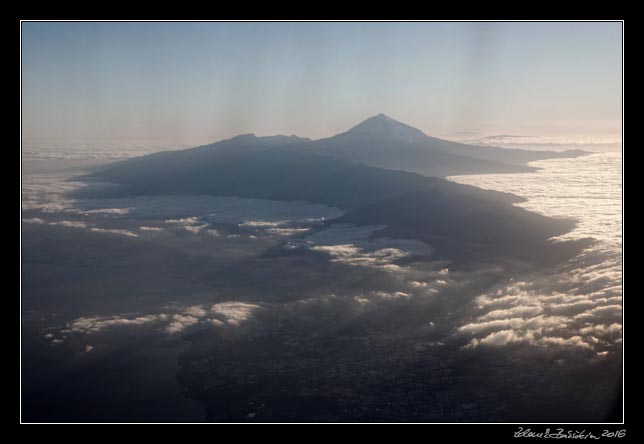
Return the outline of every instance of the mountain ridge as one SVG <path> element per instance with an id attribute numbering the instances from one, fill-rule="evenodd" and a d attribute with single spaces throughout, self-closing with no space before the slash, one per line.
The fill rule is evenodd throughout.
<path id="1" fill-rule="evenodd" d="M 574 151 L 561 152 L 547 151 L 535 151 L 516 149 L 506 149 L 498 147 L 469 145 L 430 136 L 415 128 L 382 114 L 378 114 L 367 119 L 345 132 L 329 137 L 315 140 L 305 145 L 318 153 L 346 159 L 377 167 L 395 169 L 423 174 L 429 176 L 444 177 L 456 175 L 527 172 L 538 170 L 528 165 L 529 162 L 551 158 L 570 157 L 577 157 L 586 153 Z"/>
<path id="2" fill-rule="evenodd" d="M 563 251 L 561 246 L 551 248 L 549 239 L 570 230 L 575 223 L 538 215 L 513 206 L 524 199 L 512 194 L 496 192 L 451 182 L 439 177 L 432 177 L 400 167 L 392 153 L 402 150 L 409 156 L 424 155 L 451 174 L 471 168 L 470 173 L 497 171 L 510 172 L 525 171 L 527 167 L 520 165 L 505 165 L 497 162 L 446 153 L 439 149 L 427 147 L 418 134 L 423 133 L 383 115 L 359 125 L 348 139 L 380 141 L 381 153 L 368 145 L 360 154 L 370 156 L 369 162 L 329 154 L 324 146 L 293 136 L 277 136 L 259 137 L 249 134 L 186 150 L 162 152 L 110 164 L 86 176 L 87 180 L 113 183 L 113 187 L 98 190 L 90 188 L 78 192 L 81 196 L 94 198 L 175 194 L 199 194 L 322 204 L 344 210 L 346 214 L 329 223 L 342 222 L 386 226 L 378 234 L 383 236 L 418 239 L 439 248 L 443 254 L 455 257 L 487 253 L 530 261 L 532 256 L 551 257 L 554 250 Z M 337 145 L 346 150 L 362 148 L 366 145 L 344 143 Z M 381 137 L 383 126 L 388 132 L 393 126 L 393 137 Z M 336 137 L 335 141 L 344 141 L 351 130 Z M 369 163 L 385 163 L 390 167 L 374 166 Z"/>

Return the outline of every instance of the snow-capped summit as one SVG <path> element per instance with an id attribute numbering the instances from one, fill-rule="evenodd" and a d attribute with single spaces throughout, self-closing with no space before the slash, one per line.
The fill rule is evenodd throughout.
<path id="1" fill-rule="evenodd" d="M 343 136 L 358 137 L 364 137 L 402 141 L 415 142 L 427 139 L 428 136 L 421 131 L 408 125 L 397 121 L 381 113 L 375 116 L 369 118 L 342 134 Z"/>

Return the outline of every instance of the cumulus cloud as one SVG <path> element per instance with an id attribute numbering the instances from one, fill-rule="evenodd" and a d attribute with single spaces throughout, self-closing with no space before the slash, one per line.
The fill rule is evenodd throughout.
<path id="1" fill-rule="evenodd" d="M 247 220 L 237 225 L 241 227 L 265 228 L 274 228 L 286 225 L 290 222 L 287 220 L 278 220 L 274 221 L 262 220 Z"/>
<path id="2" fill-rule="evenodd" d="M 253 312 L 260 308 L 260 305 L 238 302 L 225 302 L 221 303 L 215 304 L 210 308 L 210 313 L 216 316 L 216 318 L 225 324 L 232 325 L 238 325 L 252 316 Z"/>
<path id="3" fill-rule="evenodd" d="M 129 208 L 102 208 L 98 209 L 83 211 L 82 214 L 87 215 L 100 214 L 111 215 L 115 215 L 120 216 L 127 215 L 132 210 Z"/>
<path id="4" fill-rule="evenodd" d="M 368 298 L 362 295 L 358 295 L 353 298 L 356 303 L 360 305 L 365 305 L 372 301 Z"/>
<path id="5" fill-rule="evenodd" d="M 428 283 L 426 282 L 414 281 L 410 281 L 409 285 L 410 284 L 413 287 L 427 287 Z"/>
<path id="6" fill-rule="evenodd" d="M 200 222 L 198 218 L 196 217 L 186 217 L 188 218 L 174 219 L 169 219 L 165 220 L 166 225 L 167 224 L 172 224 L 184 226 L 190 226 L 196 224 Z"/>
<path id="7" fill-rule="evenodd" d="M 139 227 L 140 232 L 141 231 L 150 232 L 160 232 L 164 230 L 163 228 L 159 227 L 154 227 L 143 226 Z"/>
<path id="8" fill-rule="evenodd" d="M 164 319 L 163 316 L 155 315 L 145 315 L 131 318 L 119 316 L 91 316 L 79 318 L 67 324 L 67 329 L 74 333 L 84 333 L 82 334 L 99 333 L 114 326 L 137 326 L 155 322 Z"/>
<path id="9" fill-rule="evenodd" d="M 44 220 L 40 218 L 34 217 L 35 218 L 22 219 L 23 224 L 24 223 L 35 224 L 44 224 L 45 222 Z"/>
<path id="10" fill-rule="evenodd" d="M 196 324 L 199 322 L 199 318 L 194 316 L 176 314 L 171 317 L 172 320 L 169 325 L 165 328 L 165 332 L 169 334 L 174 334 L 179 333 L 183 331 L 187 328 Z"/>
<path id="11" fill-rule="evenodd" d="M 98 232 L 116 234 L 131 237 L 138 237 L 139 235 L 129 230 L 121 229 L 115 229 L 95 228 L 91 228 L 92 233 L 93 232 Z"/>
<path id="12" fill-rule="evenodd" d="M 304 233 L 310 231 L 313 225 L 324 219 L 323 217 L 319 219 L 315 218 L 302 219 L 293 221 L 289 220 L 247 220 L 241 223 L 237 224 L 240 228 L 250 228 L 257 232 L 263 233 L 272 236 L 288 237 Z"/>
<path id="13" fill-rule="evenodd" d="M 57 225 L 66 227 L 77 228 L 87 228 L 87 224 L 85 222 L 79 221 L 72 221 L 62 220 L 64 221 L 50 222 L 50 225 Z"/>
<path id="14" fill-rule="evenodd" d="M 201 324 L 219 327 L 235 327 L 251 318 L 253 314 L 261 306 L 254 304 L 230 301 L 215 304 L 208 308 L 201 305 L 195 305 L 184 307 L 169 306 L 165 308 L 164 312 L 142 315 L 124 314 L 109 316 L 89 316 L 81 317 L 67 323 L 60 333 L 82 335 L 91 335 L 105 332 L 117 328 L 130 328 L 151 325 L 158 326 L 160 332 L 170 335 L 174 335 Z M 54 334 L 48 333 L 44 336 L 48 339 L 54 338 Z M 58 343 L 62 343 L 63 339 L 53 339 Z"/>
<path id="15" fill-rule="evenodd" d="M 310 231 L 310 228 L 269 228 L 264 231 L 270 235 L 283 236 L 291 236 L 302 233 Z"/>
<path id="16" fill-rule="evenodd" d="M 210 225 L 206 223 L 202 223 L 197 217 L 187 217 L 189 218 L 175 219 L 170 219 L 165 221 L 165 223 L 170 224 L 176 225 L 181 227 L 185 230 L 196 235 L 209 226 Z M 210 231 L 215 231 L 213 230 L 207 230 Z"/>
<path id="17" fill-rule="evenodd" d="M 410 256 L 408 252 L 395 248 L 384 248 L 371 251 L 367 251 L 354 244 L 346 244 L 344 245 L 316 245 L 310 246 L 311 250 L 327 253 L 331 258 L 332 262 L 344 263 L 350 265 L 368 267 L 375 267 L 389 271 L 398 271 L 402 268 L 393 262 Z"/>
<path id="18" fill-rule="evenodd" d="M 202 318 L 206 316 L 208 313 L 207 309 L 206 311 L 202 306 L 193 306 L 189 307 L 184 310 L 184 314 L 193 316 L 198 318 Z"/>
<path id="19" fill-rule="evenodd" d="M 377 291 L 373 292 L 374 297 L 375 296 L 382 299 L 405 299 L 410 297 L 410 295 L 411 294 L 398 291 L 396 292 L 392 292 Z"/>
<path id="20" fill-rule="evenodd" d="M 485 320 L 490 319 L 501 319 L 510 317 L 523 316 L 535 316 L 543 312 L 543 308 L 539 306 L 520 306 L 518 307 L 513 307 L 505 309 L 501 309 L 493 310 L 487 313 L 479 318 Z"/>
<path id="21" fill-rule="evenodd" d="M 185 226 L 184 229 L 194 234 L 197 234 L 202 230 L 207 227 L 208 227 L 208 224 L 201 224 L 203 225 L 189 226 Z"/>
<path id="22" fill-rule="evenodd" d="M 506 329 L 491 333 L 481 338 L 473 338 L 467 345 L 468 348 L 475 348 L 481 346 L 488 346 L 497 347 L 504 346 L 515 343 L 524 343 L 529 345 L 543 347 L 572 348 L 593 349 L 592 345 L 579 335 L 570 337 L 552 336 L 543 336 L 539 330 L 524 330 Z"/>
<path id="23" fill-rule="evenodd" d="M 580 329 L 579 332 L 584 335 L 602 334 L 621 334 L 622 330 L 622 325 L 619 323 L 614 323 L 609 325 L 601 324 L 595 325 L 591 325 Z"/>
<path id="24" fill-rule="evenodd" d="M 581 336 L 574 336 L 569 338 L 555 337 L 548 336 L 539 338 L 539 342 L 550 345 L 568 346 L 586 348 L 590 349 L 592 346 L 583 340 Z"/>
<path id="25" fill-rule="evenodd" d="M 510 318 L 506 319 L 499 319 L 487 321 L 480 321 L 459 326 L 457 330 L 462 333 L 469 333 L 474 334 L 491 330 L 498 330 L 517 329 L 524 325 L 525 320 L 522 318 Z"/>
<path id="26" fill-rule="evenodd" d="M 331 226 L 301 238 L 289 240 L 283 247 L 287 249 L 306 249 L 321 252 L 328 254 L 332 262 L 338 262 L 356 266 L 373 267 L 395 272 L 400 272 L 402 268 L 397 262 L 403 259 L 431 256 L 434 251 L 432 247 L 422 242 L 414 240 L 382 238 L 371 238 L 373 232 L 384 227 L 381 226 L 356 226 L 348 224 L 335 224 Z"/>
<path id="27" fill-rule="evenodd" d="M 478 341 L 479 344 L 497 346 L 502 346 L 512 342 L 518 342 L 524 340 L 519 336 L 518 336 L 514 330 L 502 330 L 490 334 L 484 337 Z"/>
<path id="28" fill-rule="evenodd" d="M 473 305 L 478 315 L 469 321 L 456 328 L 457 334 L 470 337 L 469 348 L 481 345 L 500 346 L 519 342 L 538 347 L 550 347 L 590 349 L 600 353 L 619 343 L 621 336 L 621 276 L 614 272 L 615 265 L 602 257 L 587 253 L 579 258 L 575 258 L 557 274 L 532 276 L 530 280 L 514 281 L 477 297 Z M 596 264 L 588 264 L 589 260 L 596 260 Z"/>
<path id="29" fill-rule="evenodd" d="M 75 211 L 75 200 L 66 197 L 66 193 L 81 188 L 84 184 L 80 182 L 72 180 L 74 176 L 69 174 L 38 174 L 36 175 L 24 175 L 22 178 L 22 209 L 25 211 L 38 211 L 51 214 L 56 213 L 71 213 Z"/>
<path id="30" fill-rule="evenodd" d="M 192 234 L 213 237 L 221 237 L 220 231 L 211 227 L 212 223 L 238 225 L 242 228 L 252 229 L 262 235 L 277 237 L 288 237 L 303 233 L 312 226 L 330 218 L 336 217 L 342 214 L 342 210 L 321 205 L 281 202 L 258 199 L 201 195 L 187 196 L 147 196 L 93 199 L 84 197 L 87 193 L 70 198 L 70 193 L 83 188 L 88 191 L 92 186 L 98 191 L 113 185 L 107 184 L 93 184 L 89 186 L 83 182 L 74 180 L 74 174 L 62 173 L 58 174 L 24 175 L 22 183 L 22 207 L 24 211 L 31 212 L 72 214 L 89 218 L 84 222 L 57 222 L 57 225 L 80 228 L 89 228 L 80 223 L 92 222 L 98 218 L 108 216 L 128 217 L 129 219 L 160 220 Z M 158 232 L 162 227 L 151 227 L 132 230 L 112 231 L 112 233 L 135 237 L 137 232 Z M 96 223 L 101 228 L 93 231 L 121 230 L 126 227 L 111 227 L 106 223 Z M 25 223 L 38 224 L 41 219 L 30 214 L 25 217 Z"/>

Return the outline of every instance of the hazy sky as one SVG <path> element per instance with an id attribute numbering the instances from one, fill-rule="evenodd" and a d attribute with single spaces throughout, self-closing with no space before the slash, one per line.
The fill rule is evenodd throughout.
<path id="1" fill-rule="evenodd" d="M 544 136 L 619 136 L 621 129 L 622 49 L 622 23 L 41 23 L 22 24 L 23 135 L 25 142 L 54 140 L 60 143 L 84 141 L 163 144 L 198 144 L 252 131 L 258 135 L 294 134 L 316 138 L 343 131 L 365 118 L 381 112 L 433 135 L 456 138 L 466 132 Z"/>

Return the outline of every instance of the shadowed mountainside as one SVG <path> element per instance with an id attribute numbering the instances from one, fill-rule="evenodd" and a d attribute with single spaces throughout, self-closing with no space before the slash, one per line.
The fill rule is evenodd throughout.
<path id="1" fill-rule="evenodd" d="M 535 152 L 476 147 L 430 138 L 420 131 L 379 114 L 363 122 L 349 131 L 329 139 L 313 142 L 293 136 L 258 137 L 248 134 L 201 147 L 179 151 L 161 152 L 112 164 L 97 170 L 85 178 L 115 184 L 110 187 L 88 187 L 76 193 L 80 197 L 107 197 L 176 194 L 201 194 L 287 201 L 301 201 L 341 208 L 349 212 L 332 222 L 387 226 L 375 236 L 419 239 L 435 247 L 445 256 L 459 257 L 483 255 L 507 256 L 528 260 L 541 259 L 561 251 L 567 243 L 552 244 L 549 239 L 571 230 L 575 223 L 541 216 L 513 206 L 524 199 L 515 195 L 485 190 L 411 172 L 370 166 L 366 164 L 383 164 L 408 170 L 430 170 L 441 175 L 471 173 L 524 171 L 526 161 L 549 157 L 578 155 L 574 153 Z M 508 162 L 504 163 L 467 156 L 461 153 L 471 153 Z"/>
<path id="2" fill-rule="evenodd" d="M 561 157 L 576 157 L 586 154 L 580 150 L 562 152 L 509 149 L 485 146 L 475 146 L 441 139 L 428 136 L 419 130 L 379 113 L 347 131 L 332 137 L 315 141 L 308 144 L 316 153 L 338 157 L 374 166 L 420 173 L 424 175 L 442 177 L 453 175 L 524 172 L 536 169 L 525 164 L 533 161 Z"/>
<path id="3" fill-rule="evenodd" d="M 588 245 L 589 240 L 574 242 L 549 242 L 550 238 L 567 233 L 575 227 L 575 221 L 543 216 L 512 205 L 493 195 L 481 193 L 479 189 L 473 187 L 453 188 L 450 182 L 437 181 L 424 190 L 391 197 L 349 212 L 329 222 L 362 225 L 386 225 L 384 229 L 374 232 L 373 237 L 406 238 L 419 239 L 436 248 L 439 255 L 466 262 L 484 257 L 511 258 L 529 262 L 543 262 L 560 259 L 575 253 L 582 247 Z"/>
<path id="4" fill-rule="evenodd" d="M 92 197 L 136 195 L 185 194 L 205 194 L 267 199 L 285 201 L 304 201 L 338 207 L 346 210 L 352 209 L 403 193 L 420 190 L 432 185 L 438 179 L 407 172 L 376 168 L 337 158 L 318 155 L 296 146 L 276 146 L 252 135 L 246 135 L 208 146 L 188 150 L 158 153 L 113 164 L 95 172 L 91 176 L 119 185 L 102 191 L 82 190 L 80 196 L 95 193 Z M 516 202 L 522 199 L 505 193 L 484 192 L 495 195 L 502 200 Z M 446 184 L 447 187 L 459 188 L 463 185 Z"/>

